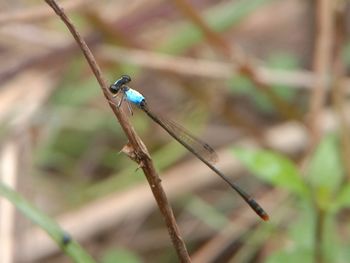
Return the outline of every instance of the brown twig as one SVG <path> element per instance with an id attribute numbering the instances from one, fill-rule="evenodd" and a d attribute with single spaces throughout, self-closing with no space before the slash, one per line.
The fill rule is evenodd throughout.
<path id="1" fill-rule="evenodd" d="M 240 50 L 229 45 L 218 33 L 211 29 L 211 28 L 195 9 L 185 0 L 174 0 L 173 2 L 176 4 L 180 11 L 184 13 L 188 19 L 189 19 L 197 26 L 201 29 L 205 36 L 215 49 L 216 48 L 226 57 L 237 64 L 237 71 L 244 76 L 250 79 L 257 88 L 262 91 L 265 95 L 284 117 L 293 119 L 302 120 L 302 115 L 296 107 L 283 100 L 276 92 L 259 77 L 258 72 L 252 63 L 250 58 Z"/>
<path id="2" fill-rule="evenodd" d="M 347 175 L 350 176 L 350 164 L 349 160 L 350 152 L 350 128 L 347 122 L 347 116 L 345 112 L 346 92 L 345 75 L 346 77 L 346 67 L 343 61 L 343 56 L 342 52 L 346 41 L 346 10 L 345 6 L 340 6 L 336 8 L 335 17 L 335 28 L 334 59 L 332 68 L 334 76 L 334 85 L 332 88 L 332 100 L 334 108 L 336 112 L 339 117 L 340 125 L 340 129 L 339 129 L 341 144 L 340 143 L 343 163 Z M 344 3 L 339 3 L 340 5 Z"/>
<path id="3" fill-rule="evenodd" d="M 311 149 L 316 146 L 320 138 L 320 115 L 325 102 L 326 94 L 326 84 L 325 80 L 329 72 L 332 54 L 333 37 L 332 6 L 333 0 L 318 0 L 316 3 L 316 34 L 315 51 L 313 65 L 313 69 L 315 73 L 315 81 L 311 96 L 309 117 L 310 129 L 312 136 Z"/>
<path id="4" fill-rule="evenodd" d="M 150 185 L 151 189 L 166 223 L 170 236 L 176 251 L 181 262 L 191 262 L 184 242 L 183 241 L 176 223 L 173 212 L 169 204 L 164 191 L 161 185 L 161 181 L 153 165 L 152 161 L 149 157 L 147 150 L 137 135 L 124 114 L 115 105 L 111 96 L 108 91 L 108 86 L 107 82 L 104 78 L 100 69 L 90 50 L 70 20 L 54 0 L 45 0 L 62 20 L 68 28 L 77 42 L 88 62 L 99 83 L 103 93 L 124 131 L 133 149 L 133 153 L 144 173 Z"/>

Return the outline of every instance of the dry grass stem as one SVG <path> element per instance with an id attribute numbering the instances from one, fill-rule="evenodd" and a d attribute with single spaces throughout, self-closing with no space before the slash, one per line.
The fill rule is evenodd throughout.
<path id="1" fill-rule="evenodd" d="M 15 249 L 16 245 L 15 234 L 15 207 L 11 204 L 4 198 L 0 198 L 0 261 L 4 263 L 9 263 L 14 262 Z M 2 147 L 0 155 L 0 178 L 1 182 L 14 189 L 16 189 L 18 177 L 18 158 L 19 154 L 18 149 L 18 144 L 15 139 L 9 141 Z"/>

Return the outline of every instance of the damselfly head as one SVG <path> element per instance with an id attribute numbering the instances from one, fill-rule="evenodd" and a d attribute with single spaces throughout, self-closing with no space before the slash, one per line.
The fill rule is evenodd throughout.
<path id="1" fill-rule="evenodd" d="M 119 87 L 120 87 L 130 82 L 131 80 L 130 76 L 126 75 L 122 75 L 113 85 Z"/>
<path id="2" fill-rule="evenodd" d="M 109 91 L 114 94 L 115 94 L 119 92 L 119 90 L 127 88 L 126 89 L 127 91 L 128 87 L 124 86 L 126 84 L 130 82 L 131 80 L 130 76 L 126 75 L 122 75 L 118 80 L 116 80 L 114 84 L 113 84 L 109 87 Z"/>
<path id="3" fill-rule="evenodd" d="M 109 91 L 113 94 L 117 94 L 121 87 L 118 87 L 113 84 L 109 87 Z"/>

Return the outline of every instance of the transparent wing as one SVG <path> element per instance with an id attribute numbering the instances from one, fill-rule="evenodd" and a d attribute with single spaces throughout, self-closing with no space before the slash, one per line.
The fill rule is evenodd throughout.
<path id="1" fill-rule="evenodd" d="M 218 156 L 214 149 L 209 145 L 196 137 L 183 127 L 177 123 L 164 117 L 155 114 L 147 109 L 149 113 L 153 115 L 158 121 L 162 122 L 164 126 L 168 129 L 172 131 L 179 139 L 180 140 L 184 142 L 188 145 L 198 154 L 205 158 L 208 162 L 212 163 L 216 163 L 218 159 Z"/>

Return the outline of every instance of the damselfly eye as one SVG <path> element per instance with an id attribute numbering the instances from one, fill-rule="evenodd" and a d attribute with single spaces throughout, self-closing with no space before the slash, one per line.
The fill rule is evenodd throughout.
<path id="1" fill-rule="evenodd" d="M 118 92 L 120 89 L 120 87 L 118 87 L 113 84 L 114 85 L 112 85 L 109 87 L 109 91 L 113 94 L 119 93 Z"/>
<path id="2" fill-rule="evenodd" d="M 118 88 L 119 88 L 126 84 L 130 82 L 131 80 L 130 76 L 126 75 L 122 75 L 121 78 L 116 81 L 115 82 L 113 85 Z"/>
<path id="3" fill-rule="evenodd" d="M 122 75 L 121 79 L 123 82 L 123 84 L 125 84 L 131 81 L 131 77 L 128 75 Z"/>

